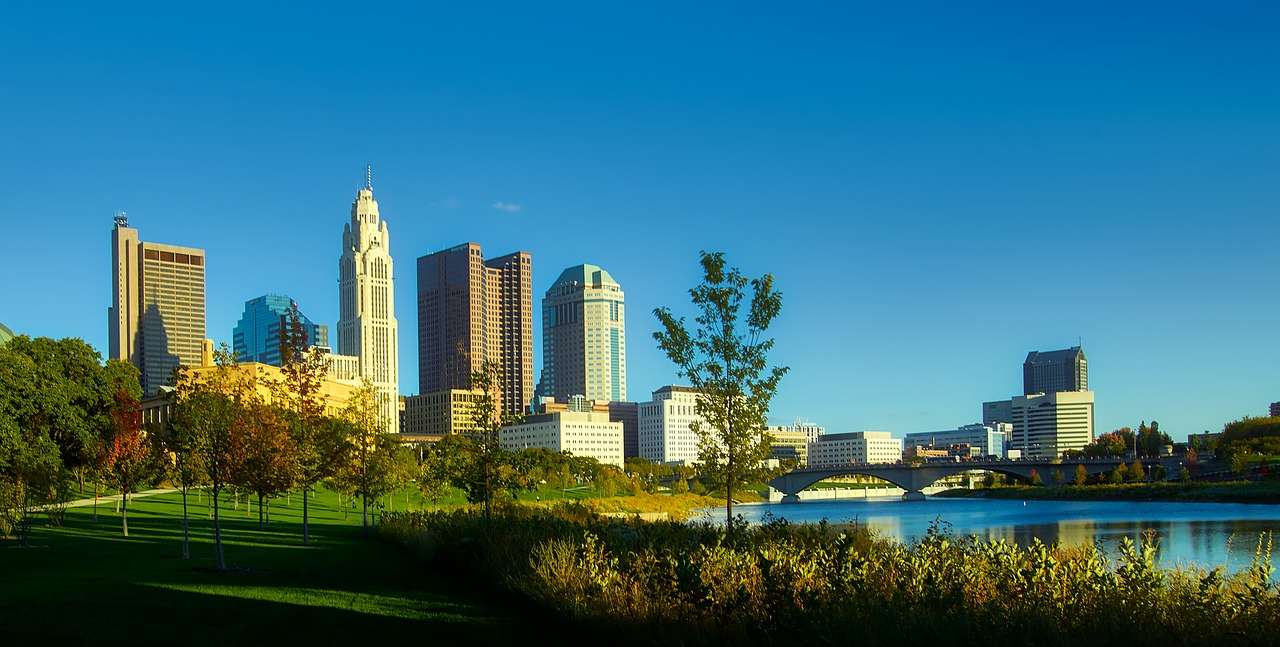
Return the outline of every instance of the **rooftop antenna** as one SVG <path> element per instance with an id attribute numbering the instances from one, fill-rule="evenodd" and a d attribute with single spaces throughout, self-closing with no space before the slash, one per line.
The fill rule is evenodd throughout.
<path id="1" fill-rule="evenodd" d="M 365 189 L 372 191 L 371 180 L 371 165 L 366 165 L 365 182 Z"/>

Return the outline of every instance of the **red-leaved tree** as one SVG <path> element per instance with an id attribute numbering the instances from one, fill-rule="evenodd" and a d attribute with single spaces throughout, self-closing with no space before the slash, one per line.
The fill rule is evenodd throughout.
<path id="1" fill-rule="evenodd" d="M 116 392 L 114 405 L 111 415 L 111 436 L 106 442 L 102 452 L 102 467 L 109 483 L 121 492 L 121 513 L 123 536 L 128 536 L 127 512 L 128 496 L 149 479 L 153 472 L 153 465 L 151 448 L 141 427 L 141 414 L 138 401 L 126 390 L 121 389 Z"/>

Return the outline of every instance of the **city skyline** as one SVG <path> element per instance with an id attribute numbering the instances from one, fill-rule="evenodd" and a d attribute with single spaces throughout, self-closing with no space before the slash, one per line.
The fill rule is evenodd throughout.
<path id="1" fill-rule="evenodd" d="M 227 344 L 245 300 L 266 293 L 290 294 L 317 323 L 336 327 L 335 231 L 371 163 L 399 267 L 400 393 L 418 383 L 411 260 L 472 239 L 493 252 L 529 251 L 534 263 L 532 290 L 541 295 L 561 268 L 597 262 L 625 287 L 629 306 L 627 371 L 632 400 L 679 379 L 651 340 L 653 307 L 668 306 L 692 319 L 687 290 L 699 282 L 697 251 L 721 251 L 749 277 L 772 272 L 784 297 L 771 361 L 792 367 L 772 405 L 771 422 L 784 425 L 802 416 L 833 431 L 947 429 L 981 420 L 981 403 L 1018 395 L 1026 352 L 1081 345 L 1089 349 L 1098 433 L 1155 419 L 1177 440 L 1265 410 L 1280 397 L 1280 381 L 1267 369 L 1280 355 L 1273 322 L 1280 308 L 1263 288 L 1274 275 L 1280 100 L 1275 6 L 1191 7 L 965 7 L 923 2 L 912 6 L 696 7 L 567 8 L 549 15 L 524 6 L 491 13 L 463 6 L 364 15 L 380 44 L 355 56 L 344 43 L 354 9 L 298 13 L 262 6 L 251 22 L 229 5 L 192 16 L 89 5 L 59 13 L 20 5 L 5 20 L 6 83 L 31 98 L 0 106 L 12 133 L 0 167 L 12 184 L 10 233 L 19 243 L 0 262 L 9 283 L 0 298 L 0 322 L 19 334 L 82 337 L 107 356 L 104 311 L 110 304 L 108 232 L 113 212 L 125 211 L 144 238 L 206 249 L 208 336 Z M 541 326 L 534 326 L 535 366 L 541 366 Z M 57 239 L 57 263 L 42 243 Z"/>

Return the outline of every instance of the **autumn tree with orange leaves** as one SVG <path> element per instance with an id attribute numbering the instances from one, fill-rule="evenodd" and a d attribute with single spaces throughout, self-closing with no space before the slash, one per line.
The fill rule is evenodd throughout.
<path id="1" fill-rule="evenodd" d="M 151 447 L 141 426 L 141 415 L 139 403 L 126 389 L 119 389 L 115 395 L 115 405 L 110 416 L 110 436 L 105 442 L 101 456 L 101 466 L 108 483 L 121 492 L 121 514 L 123 536 L 128 537 L 127 509 L 130 494 L 136 492 L 138 487 L 150 480 L 155 473 L 155 463 L 152 459 Z"/>

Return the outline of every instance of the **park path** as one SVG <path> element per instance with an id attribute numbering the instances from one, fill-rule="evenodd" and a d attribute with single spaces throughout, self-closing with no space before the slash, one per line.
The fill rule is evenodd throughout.
<path id="1" fill-rule="evenodd" d="M 133 499 L 179 491 L 174 488 L 158 488 L 129 494 L 131 499 Z M 85 507 L 94 505 L 94 498 L 90 498 L 75 500 L 68 503 L 66 507 Z M 113 504 L 121 498 L 120 494 L 106 495 L 98 497 L 98 502 L 100 505 L 109 504 Z"/>

